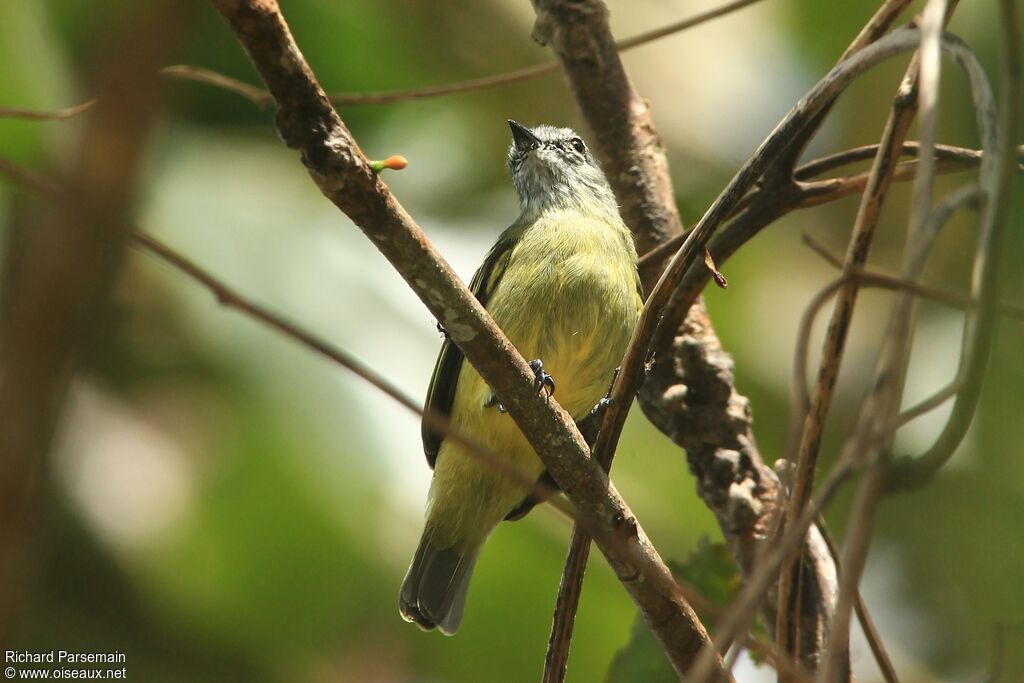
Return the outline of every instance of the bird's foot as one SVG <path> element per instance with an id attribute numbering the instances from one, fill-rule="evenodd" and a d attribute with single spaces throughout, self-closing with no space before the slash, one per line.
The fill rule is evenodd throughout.
<path id="1" fill-rule="evenodd" d="M 599 417 L 613 404 L 613 400 L 608 395 L 599 400 L 591 410 L 590 415 L 595 417 Z"/>
<path id="2" fill-rule="evenodd" d="M 605 396 L 601 398 L 591 411 L 591 415 L 600 415 L 609 407 L 613 404 L 612 393 L 616 382 L 621 370 L 621 367 L 616 367 L 613 373 L 613 377 L 609 385 Z"/>
<path id="3" fill-rule="evenodd" d="M 503 404 L 499 401 L 496 394 L 492 393 L 487 401 L 484 405 L 484 408 L 497 407 L 498 413 L 505 414 L 507 411 Z"/>
<path id="4" fill-rule="evenodd" d="M 535 375 L 535 387 L 538 393 L 546 390 L 546 397 L 552 396 L 555 391 L 555 382 L 553 377 L 544 371 L 543 367 L 543 363 L 540 358 L 529 361 L 529 364 Z"/>

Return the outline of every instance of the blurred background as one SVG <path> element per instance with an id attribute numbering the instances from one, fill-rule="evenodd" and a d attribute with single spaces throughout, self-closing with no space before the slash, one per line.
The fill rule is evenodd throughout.
<path id="1" fill-rule="evenodd" d="M 570 523 L 547 507 L 497 530 L 478 564 L 462 628 L 454 639 L 422 632 L 398 618 L 397 591 L 418 539 L 429 476 L 415 416 L 347 372 L 233 311 L 151 256 L 132 250 L 116 283 L 114 322 L 74 380 L 46 472 L 39 511 L 12 580 L 18 599 L 2 649 L 124 651 L 129 679 L 143 681 L 317 681 L 406 682 L 529 681 L 539 677 Z M 134 211 L 137 224 L 251 297 L 352 353 L 418 400 L 424 395 L 440 339 L 430 315 L 360 232 L 320 194 L 272 128 L 272 114 L 235 95 L 206 85 L 167 80 Z M 975 424 L 953 460 L 927 490 L 884 501 L 862 590 L 904 680 L 981 681 L 1000 659 L 1004 681 L 1024 680 L 1024 386 L 1024 323 L 1002 319 Z M 629 52 L 622 58 L 665 140 L 684 223 L 692 224 L 785 112 L 835 62 L 877 3 L 765 0 L 743 11 Z M 524 82 L 441 98 L 340 110 L 368 157 L 406 156 L 410 167 L 385 176 L 390 187 L 458 272 L 467 280 L 498 233 L 517 216 L 517 201 L 504 169 L 508 118 L 583 128 L 560 72 Z M 306 57 L 328 91 L 375 91 L 429 85 L 493 74 L 549 60 L 550 52 L 530 41 L 533 11 L 525 1 L 458 2 L 286 0 L 283 10 Z M 758 441 L 766 459 L 782 455 L 796 326 L 807 301 L 837 273 L 800 243 L 804 231 L 841 254 L 858 204 L 854 197 L 784 217 L 721 266 L 731 287 L 707 292 L 708 306 L 724 345 L 735 357 L 738 388 L 751 398 Z M 98 52 L 138 7 L 130 1 L 30 0 L 0 4 L 0 105 L 55 110 L 84 101 Z M 682 454 L 634 409 L 618 454 L 613 478 L 664 557 L 684 562 L 703 540 L 720 541 L 719 528 L 697 497 Z M 600 681 L 631 636 L 636 610 L 601 557 L 594 553 L 576 624 L 568 681 Z M 894 60 L 864 76 L 842 99 L 806 158 L 877 141 L 906 61 Z M 851 425 L 871 369 L 891 295 L 863 292 L 822 456 L 826 468 Z M 962 314 L 924 303 L 907 394 L 908 406 L 945 385 L 957 367 Z M 55 173 L 80 144 L 81 119 L 58 122 L 0 121 L 0 155 L 42 173 Z M 174 60 L 258 82 L 239 44 L 211 6 L 197 2 Z M 718 0 L 610 0 L 612 29 L 621 39 L 716 6 Z M 962 215 L 944 231 L 925 275 L 928 282 L 966 290 L 974 242 L 974 221 Z M 997 4 L 984 0 L 961 4 L 950 28 L 976 49 L 998 93 Z M 939 142 L 976 148 L 973 112 L 963 78 L 945 61 Z M 1019 303 L 1024 291 L 1024 192 L 1017 176 L 1003 261 L 1003 297 Z M 871 264 L 892 270 L 899 262 L 910 187 L 890 193 Z M 930 445 L 949 411 L 944 407 L 902 430 L 900 451 L 916 453 Z M 29 215 L 37 197 L 0 183 L 0 230 Z M 662 680 L 659 652 L 648 649 L 646 673 L 619 671 L 613 680 Z M 861 680 L 879 678 L 859 634 L 852 655 Z M 850 500 L 848 488 L 827 517 L 841 539 Z M 738 675 L 742 681 L 775 680 L 743 659 Z M 940 179 L 942 192 L 970 179 L 963 174 Z"/>

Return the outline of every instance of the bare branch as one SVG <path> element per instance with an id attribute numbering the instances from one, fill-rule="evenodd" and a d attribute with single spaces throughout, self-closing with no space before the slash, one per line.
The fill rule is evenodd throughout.
<path id="1" fill-rule="evenodd" d="M 560 63 L 555 60 L 541 64 L 522 68 L 500 74 L 440 85 L 372 93 L 333 93 L 329 95 L 331 102 L 337 106 L 381 105 L 475 91 L 522 81 L 557 71 Z M 170 77 L 204 83 L 229 90 L 246 98 L 261 107 L 272 105 L 273 99 L 268 92 L 240 81 L 200 67 L 185 65 L 176 65 L 163 68 L 162 73 Z M 726 15 L 755 3 L 760 0 L 735 0 L 721 6 L 624 40 L 616 44 L 617 51 L 622 52 L 644 45 Z"/>
<path id="2" fill-rule="evenodd" d="M 458 279 L 372 169 L 324 93 L 298 49 L 274 0 L 213 0 L 241 42 L 278 105 L 275 121 L 283 141 L 301 151 L 303 160 L 321 191 L 354 221 L 389 260 L 435 316 L 507 408 L 547 468 L 575 506 L 582 521 L 645 616 L 677 671 L 685 671 L 696 648 L 708 638 L 705 630 L 677 588 L 673 577 L 599 465 L 589 457 L 589 449 L 570 417 L 553 401 L 537 400 L 532 371 L 468 289 Z"/>
<path id="3" fill-rule="evenodd" d="M 853 148 L 825 156 L 806 163 L 796 169 L 793 176 L 798 180 L 807 180 L 842 166 L 859 161 L 866 161 L 874 159 L 879 149 L 879 145 L 873 144 Z M 976 167 L 981 160 L 981 151 L 947 145 L 934 145 L 935 161 L 962 162 L 966 168 Z M 900 146 L 899 154 L 907 156 L 918 156 L 920 147 L 917 141 L 907 141 Z"/>
<path id="4" fill-rule="evenodd" d="M 262 108 L 270 107 L 274 101 L 270 93 L 265 90 L 211 70 L 200 67 L 188 65 L 174 65 L 165 67 L 160 70 L 161 75 L 174 79 L 203 83 L 235 93 L 247 99 L 254 104 Z"/>
<path id="5" fill-rule="evenodd" d="M 68 202 L 50 207 L 31 230 L 10 230 L 5 237 L 5 308 L 0 329 L 0 519 L 0 563 L 6 564 L 19 555 L 16 549 L 31 522 L 46 460 L 72 376 L 79 367 L 81 355 L 105 328 L 111 291 L 123 257 L 123 217 L 133 199 L 139 166 L 159 100 L 159 90 L 150 77 L 157 64 L 165 62 L 188 14 L 168 1 L 147 6 L 122 26 L 100 60 L 95 86 L 99 100 L 84 123 L 81 137 L 64 170 L 71 189 Z M 0 632 L 11 622 L 10 567 L 0 567 Z"/>
<path id="6" fill-rule="evenodd" d="M 56 111 L 50 112 L 26 108 L 4 107 L 0 107 L 0 119 L 7 118 L 21 119 L 33 121 L 64 120 L 74 117 L 92 108 L 96 103 L 96 99 L 91 99 L 76 105 Z"/>
<path id="7" fill-rule="evenodd" d="M 784 526 L 786 528 L 802 515 L 810 499 L 820 443 L 825 421 L 831 402 L 858 290 L 855 283 L 849 282 L 841 286 L 826 335 L 818 377 L 806 414 L 791 415 L 791 420 L 801 420 L 803 424 L 790 503 L 786 511 Z M 871 167 L 869 185 L 862 198 L 843 265 L 844 275 L 865 263 L 882 205 L 885 199 L 897 158 L 896 150 L 901 147 L 916 107 L 916 58 L 909 68 L 895 100 L 883 133 L 880 150 Z M 792 552 L 780 574 L 777 599 L 776 641 L 781 651 L 799 654 L 799 645 L 790 615 L 799 613 L 801 558 Z"/>
<path id="8" fill-rule="evenodd" d="M 841 152 L 809 162 L 795 171 L 796 184 L 780 187 L 766 185 L 752 190 L 734 207 L 729 217 L 731 221 L 708 244 L 719 262 L 723 262 L 767 225 L 793 210 L 818 206 L 849 196 L 862 193 L 867 186 L 870 173 L 863 173 L 817 181 L 805 180 L 847 163 L 874 158 L 879 145 L 870 145 Z M 981 151 L 944 145 L 936 145 L 935 175 L 967 171 L 977 168 L 981 162 Z M 680 234 L 641 255 L 639 265 L 642 277 L 650 279 L 655 272 L 660 274 L 665 258 L 679 249 L 687 235 Z M 698 268 L 688 271 L 677 293 L 682 300 L 693 300 L 708 282 L 710 273 Z M 916 178 L 917 160 L 898 163 L 892 176 L 891 183 L 905 182 Z M 1024 174 L 1024 145 L 1017 148 L 1019 161 L 1015 171 Z M 917 154 L 917 142 L 905 142 L 901 154 Z"/>
<path id="9" fill-rule="evenodd" d="M 897 490 L 919 486 L 929 480 L 944 465 L 962 439 L 970 423 L 978 400 L 993 337 L 998 303 L 998 264 L 1008 211 L 1010 179 L 1017 164 L 1015 154 L 1019 127 L 1021 63 L 1017 8 L 1013 2 L 1002 1 L 1003 46 L 1002 103 L 1000 117 L 1001 137 L 993 143 L 999 151 L 987 173 L 983 165 L 980 183 L 987 196 L 979 234 L 979 248 L 975 258 L 972 289 L 980 302 L 977 313 L 969 316 L 965 326 L 961 363 L 966 381 L 957 394 L 952 413 L 937 441 L 928 451 L 917 459 L 900 458 L 890 463 L 887 486 Z M 974 82 L 985 77 L 965 58 L 958 57 L 958 61 L 968 75 L 976 101 L 979 128 L 991 131 L 992 114 L 978 100 Z"/>
<path id="10" fill-rule="evenodd" d="M 888 683 L 899 683 L 897 674 L 872 617 L 859 590 L 856 595 L 855 609 L 860 625 L 884 680 Z M 816 525 L 830 552 L 837 564 L 840 560 L 838 549 L 822 515 L 816 521 Z"/>
<path id="11" fill-rule="evenodd" d="M 753 572 L 747 578 L 741 591 L 717 621 L 712 636 L 712 643 L 719 648 L 727 648 L 750 629 L 766 593 L 776 580 L 780 568 L 790 553 L 806 540 L 806 536 L 814 521 L 852 472 L 852 463 L 847 460 L 840 460 L 833 467 L 795 525 L 786 528 L 776 544 L 767 552 L 763 554 Z M 714 646 L 708 645 L 701 654 L 689 678 L 692 683 L 707 683 L 713 679 Z"/>
<path id="12" fill-rule="evenodd" d="M 643 251 L 681 231 L 682 225 L 674 201 L 666 156 L 651 120 L 647 104 L 633 88 L 624 70 L 608 24 L 607 10 L 602 2 L 565 3 L 540 0 L 533 2 L 537 15 L 533 36 L 543 43 L 550 43 L 568 79 L 577 104 L 592 133 L 592 149 L 601 162 L 620 204 L 620 213 L 633 232 L 639 249 Z M 574 529 L 559 591 L 545 665 L 544 683 L 559 683 L 564 677 L 574 618 L 582 585 L 590 540 L 582 529 Z M 594 449 L 594 457 L 606 471 L 610 469 L 617 439 L 605 426 L 616 421 L 615 414 L 628 410 L 631 400 L 619 400 L 607 409 Z M 617 384 L 628 381 L 620 375 Z M 653 283 L 645 282 L 645 290 Z"/>

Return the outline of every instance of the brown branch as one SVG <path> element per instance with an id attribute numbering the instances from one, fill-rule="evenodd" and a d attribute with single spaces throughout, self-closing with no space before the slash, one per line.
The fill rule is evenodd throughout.
<path id="1" fill-rule="evenodd" d="M 606 58 L 608 40 L 606 27 L 601 27 L 604 8 L 594 3 L 583 3 L 564 13 L 572 19 L 553 22 L 554 26 L 543 24 L 544 14 L 539 14 L 540 36 L 551 41 L 564 63 L 579 106 L 592 128 L 598 131 L 611 128 L 614 151 L 622 150 L 628 154 L 641 147 L 631 140 L 636 139 L 636 130 L 624 124 L 630 122 L 633 112 L 623 104 L 635 97 L 616 60 Z M 627 217 L 627 222 L 637 233 L 639 243 L 656 244 L 665 237 L 648 238 L 644 230 L 645 223 L 656 226 L 676 223 L 671 219 L 664 219 L 676 211 L 669 194 L 667 200 L 654 198 L 653 211 L 642 203 L 639 219 Z M 604 443 L 614 445 L 618 438 L 617 429 L 630 403 L 630 395 L 636 388 L 631 386 L 627 363 L 627 374 L 619 377 L 616 389 L 619 395 L 613 399 L 612 408 L 607 415 L 600 436 Z M 567 612 L 571 621 L 571 610 L 564 610 L 566 591 L 578 590 L 578 582 L 567 581 L 582 564 L 574 541 L 557 607 L 552 644 L 568 630 L 558 617 Z M 636 174 L 637 164 L 626 164 L 601 157 L 614 187 L 620 175 L 627 177 L 630 172 Z M 642 195 L 642 191 L 623 194 L 621 187 L 615 187 L 617 195 L 624 205 L 631 196 Z M 650 282 L 661 269 L 655 264 L 644 271 L 644 280 Z M 652 131 L 644 104 L 640 109 L 640 118 Z M 557 3 L 537 3 L 539 9 L 561 9 Z M 644 339 L 643 323 L 634 339 Z M 666 175 L 666 168 L 654 168 L 654 174 Z M 756 170 L 751 170 L 749 180 L 757 175 Z M 755 476 L 744 481 L 756 481 L 761 477 Z M 730 536 L 729 527 L 723 525 L 726 535 Z M 603 454 L 602 443 L 596 451 Z"/>
<path id="2" fill-rule="evenodd" d="M 372 93 L 333 93 L 329 95 L 331 102 L 337 106 L 381 105 L 475 91 L 518 82 L 556 71 L 560 65 L 556 59 L 542 64 L 520 68 L 509 72 L 440 85 Z M 163 68 L 162 73 L 173 78 L 204 83 L 223 88 L 240 95 L 261 107 L 270 106 L 274 100 L 267 91 L 238 80 L 204 68 L 186 65 L 176 65 Z M 620 53 L 644 45 L 726 15 L 755 3 L 761 0 L 735 0 L 721 6 L 637 35 L 619 42 L 616 47 Z"/>
<path id="3" fill-rule="evenodd" d="M 0 107 L 0 119 L 7 118 L 20 119 L 34 121 L 65 120 L 76 116 L 92 108 L 96 103 L 96 99 L 92 99 L 74 106 L 51 112 L 26 108 L 6 107 Z"/>
<path id="4" fill-rule="evenodd" d="M 178 80 L 202 83 L 232 92 L 243 97 L 259 107 L 263 108 L 270 107 L 274 102 L 272 95 L 266 90 L 202 67 L 187 65 L 171 65 L 160 69 L 160 75 Z"/>
<path id="5" fill-rule="evenodd" d="M 1014 3 L 1002 1 L 1001 6 L 1003 16 L 1002 93 L 1003 99 L 999 118 L 1002 137 L 992 142 L 1000 152 L 990 168 L 983 167 L 980 183 L 986 194 L 984 213 L 979 232 L 979 249 L 975 259 L 973 278 L 976 291 L 975 296 L 980 302 L 976 315 L 969 316 L 964 331 L 961 366 L 965 382 L 958 393 L 950 416 L 935 444 L 917 459 L 903 457 L 890 462 L 887 488 L 899 490 L 917 487 L 928 481 L 948 460 L 966 432 L 975 411 L 994 334 L 998 301 L 998 262 L 1004 237 L 1010 192 L 1010 179 L 1017 164 L 1016 159 L 1021 90 L 1021 61 L 1017 9 Z M 977 103 L 975 79 L 984 78 L 979 66 L 972 74 L 972 67 L 958 59 L 972 82 L 972 94 L 975 98 L 979 127 L 984 131 L 991 128 L 992 114 Z"/>
<path id="6" fill-rule="evenodd" d="M 812 177 L 848 163 L 874 158 L 879 145 L 869 145 L 843 151 L 814 160 L 796 169 L 793 176 L 798 183 L 782 187 L 766 185 L 749 192 L 734 208 L 729 217 L 732 221 L 712 240 L 709 247 L 720 261 L 726 259 L 764 227 L 781 216 L 798 209 L 818 206 L 863 192 L 868 183 L 869 172 L 817 181 L 807 181 Z M 936 145 L 936 175 L 974 170 L 981 164 L 981 151 L 945 145 Z M 643 253 L 639 262 L 641 275 L 649 279 L 655 273 L 660 274 L 665 258 L 679 249 L 687 235 L 680 234 Z M 680 288 L 682 298 L 692 300 L 708 281 L 710 274 L 698 268 L 687 273 Z M 917 164 L 917 160 L 898 163 L 893 174 L 892 183 L 911 181 L 916 176 Z M 900 154 L 916 154 L 917 142 L 904 142 Z M 1017 150 L 1019 160 L 1024 159 L 1024 145 Z M 1016 167 L 1018 172 L 1024 173 L 1024 160 Z"/>
<path id="7" fill-rule="evenodd" d="M 546 467 L 576 507 L 579 516 L 644 615 L 675 668 L 681 673 L 689 666 L 693 653 L 708 636 L 638 523 L 596 462 L 589 458 L 589 450 L 570 417 L 553 401 L 538 400 L 533 383 L 533 372 L 468 289 L 458 279 L 372 169 L 320 87 L 294 41 L 274 0 L 213 0 L 244 47 L 278 105 L 275 121 L 279 133 L 288 146 L 299 150 L 312 177 L 325 196 L 349 216 L 389 260 L 435 316 L 512 415 Z"/>
<path id="8" fill-rule="evenodd" d="M 785 516 L 784 529 L 802 515 L 810 499 L 824 424 L 831 402 L 858 290 L 854 281 L 840 287 L 824 344 L 817 382 L 805 417 L 797 458 L 793 489 Z M 862 198 L 843 265 L 844 275 L 856 267 L 862 267 L 865 262 L 901 147 L 916 108 L 916 58 L 909 68 L 893 104 L 883 135 L 879 153 L 872 164 L 869 185 Z M 801 558 L 794 553 L 783 566 L 779 579 L 777 606 L 776 640 L 780 650 L 797 655 L 799 646 L 795 626 L 789 615 L 799 607 Z"/>
<path id="9" fill-rule="evenodd" d="M 852 148 L 807 162 L 796 169 L 793 176 L 798 180 L 807 180 L 850 163 L 873 160 L 879 149 L 878 143 Z M 980 163 L 981 151 L 973 149 L 938 144 L 934 146 L 935 161 L 954 162 L 961 162 L 965 168 L 974 168 Z M 917 141 L 907 141 L 902 144 L 898 154 L 905 156 L 918 156 L 920 147 Z"/>
<path id="10" fill-rule="evenodd" d="M 859 590 L 856 594 L 855 610 L 859 623 L 881 673 L 886 683 L 899 683 L 897 674 L 873 619 Z M 815 523 L 838 567 L 840 560 L 839 550 L 823 516 L 819 516 Z"/>
<path id="11" fill-rule="evenodd" d="M 64 170 L 69 189 L 68 202 L 48 207 L 37 224 L 8 231 L 4 252 L 5 287 L 0 346 L 0 516 L 0 632 L 8 628 L 13 597 L 9 564 L 27 542 L 47 456 L 71 380 L 84 354 L 107 326 L 110 294 L 123 257 L 123 218 L 134 198 L 138 170 L 159 99 L 151 74 L 158 64 L 166 61 L 187 13 L 165 1 L 133 14 L 101 56 L 95 87 L 99 100 L 85 121 L 80 139 Z"/>
<path id="12" fill-rule="evenodd" d="M 857 76 L 877 61 L 914 47 L 917 33 L 909 29 L 904 29 L 872 46 L 839 65 L 805 97 L 797 105 L 745 165 L 688 236 L 648 299 L 625 359 L 612 396 L 613 403 L 603 423 L 600 437 L 613 446 L 617 441 L 625 415 L 642 378 L 642 365 L 663 309 L 682 276 L 703 251 L 704 243 L 779 153 L 787 147 L 790 137 L 810 120 Z M 823 628 L 814 628 L 814 632 L 819 641 L 823 633 Z M 689 304 L 681 310 L 690 310 Z M 678 325 L 678 316 L 672 324 Z M 583 18 L 573 23 L 580 24 Z"/>
<path id="13" fill-rule="evenodd" d="M 796 524 L 786 529 L 776 543 L 763 553 L 753 571 L 746 579 L 742 589 L 729 606 L 720 616 L 712 633 L 712 642 L 719 648 L 726 649 L 749 631 L 769 589 L 776 580 L 782 564 L 791 552 L 807 541 L 807 535 L 816 517 L 832 499 L 853 470 L 850 460 L 840 460 L 832 468 Z M 714 648 L 707 645 L 699 658 L 688 680 L 692 683 L 707 683 L 714 679 Z M 816 532 L 811 532 L 812 537 L 824 543 Z M 822 550 L 828 553 L 827 547 Z"/>

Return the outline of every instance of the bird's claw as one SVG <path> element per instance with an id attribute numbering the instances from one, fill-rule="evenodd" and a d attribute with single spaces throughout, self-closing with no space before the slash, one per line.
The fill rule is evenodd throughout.
<path id="1" fill-rule="evenodd" d="M 622 367 L 616 367 L 613 373 L 613 377 L 606 393 L 591 410 L 591 415 L 600 415 L 615 402 L 611 397 L 613 390 Z"/>
<path id="2" fill-rule="evenodd" d="M 497 398 L 496 394 L 492 393 L 487 401 L 484 405 L 485 408 L 494 407 L 496 406 L 499 413 L 505 414 L 507 411 L 503 404 Z"/>
<path id="3" fill-rule="evenodd" d="M 529 361 L 529 364 L 535 375 L 535 387 L 538 393 L 546 390 L 546 397 L 552 396 L 555 391 L 555 382 L 553 377 L 544 371 L 543 367 L 543 363 L 540 358 Z"/>
<path id="4" fill-rule="evenodd" d="M 600 415 L 613 404 L 613 400 L 608 395 L 600 399 L 592 409 L 590 414 L 596 416 Z"/>

